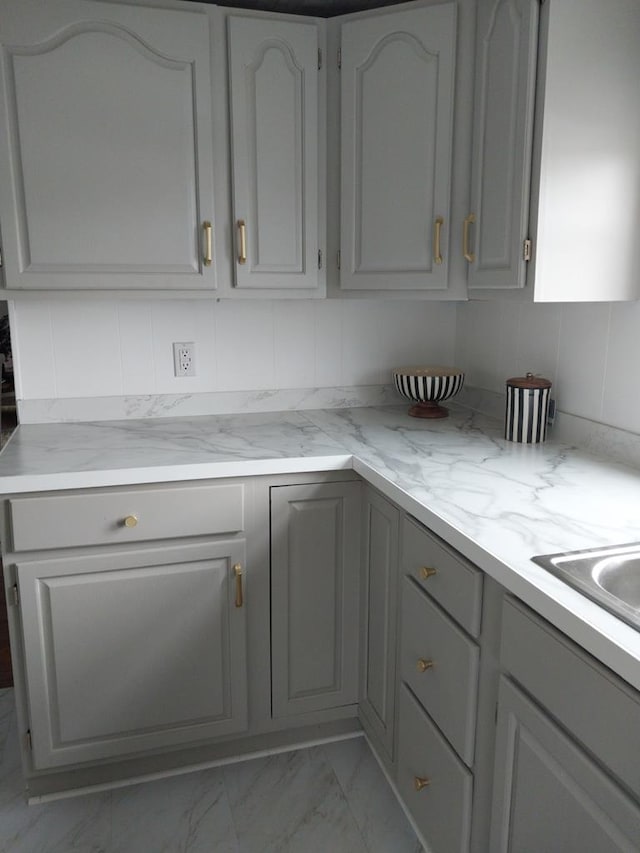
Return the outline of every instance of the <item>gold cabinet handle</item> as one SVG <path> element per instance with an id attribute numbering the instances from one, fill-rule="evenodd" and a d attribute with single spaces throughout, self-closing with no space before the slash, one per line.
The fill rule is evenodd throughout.
<path id="1" fill-rule="evenodd" d="M 134 515 L 129 515 L 124 518 L 123 525 L 128 528 L 133 528 L 137 526 L 138 522 L 138 518 Z"/>
<path id="2" fill-rule="evenodd" d="M 415 776 L 414 779 L 414 787 L 417 792 L 419 792 L 431 784 L 431 780 L 425 777 L 421 777 Z"/>
<path id="3" fill-rule="evenodd" d="M 238 609 L 243 606 L 243 586 L 242 575 L 243 577 L 242 567 L 239 563 L 233 566 L 233 570 L 235 577 L 236 584 L 235 595 L 235 605 Z"/>
<path id="4" fill-rule="evenodd" d="M 441 252 L 441 232 L 444 221 L 443 216 L 437 216 L 434 225 L 434 248 L 433 252 L 434 256 L 434 262 L 439 265 L 443 263 L 443 258 Z"/>
<path id="5" fill-rule="evenodd" d="M 434 662 L 429 659 L 419 659 L 417 663 L 417 670 L 422 673 L 424 673 L 430 669 L 434 667 Z"/>
<path id="6" fill-rule="evenodd" d="M 212 225 L 210 221 L 203 221 L 204 241 L 205 246 L 203 261 L 205 266 L 210 266 L 212 262 Z"/>
<path id="7" fill-rule="evenodd" d="M 424 566 L 425 567 L 421 567 L 419 572 L 421 580 L 427 580 L 431 577 L 437 574 L 437 570 L 436 568 Z"/>
<path id="8" fill-rule="evenodd" d="M 464 219 L 463 228 L 463 256 L 469 263 L 473 263 L 475 260 L 475 253 L 470 251 L 469 242 L 469 238 L 470 226 L 476 222 L 476 215 L 472 213 Z"/>
<path id="9" fill-rule="evenodd" d="M 238 262 L 240 264 L 245 264 L 247 260 L 246 237 L 246 224 L 244 219 L 238 219 L 237 224 L 239 241 Z"/>

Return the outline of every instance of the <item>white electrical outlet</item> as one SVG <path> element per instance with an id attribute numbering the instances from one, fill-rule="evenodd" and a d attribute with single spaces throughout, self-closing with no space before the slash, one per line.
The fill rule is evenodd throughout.
<path id="1" fill-rule="evenodd" d="M 195 364 L 195 344 L 192 342 L 173 342 L 174 366 L 174 375 L 177 377 L 191 377 L 196 375 Z"/>

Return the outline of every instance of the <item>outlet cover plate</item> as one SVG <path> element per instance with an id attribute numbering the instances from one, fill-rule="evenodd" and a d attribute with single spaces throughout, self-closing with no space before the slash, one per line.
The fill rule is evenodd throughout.
<path id="1" fill-rule="evenodd" d="M 174 368 L 174 375 L 177 377 L 192 377 L 196 375 L 195 364 L 195 344 L 192 342 L 173 342 Z"/>

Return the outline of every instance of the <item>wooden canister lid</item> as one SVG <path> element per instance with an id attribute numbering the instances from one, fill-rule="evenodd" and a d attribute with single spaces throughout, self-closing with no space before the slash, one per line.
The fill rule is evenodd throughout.
<path id="1" fill-rule="evenodd" d="M 525 377 L 517 377 L 506 379 L 506 385 L 516 388 L 529 389 L 546 389 L 551 387 L 552 383 L 548 379 L 535 375 L 531 373 L 527 373 Z"/>

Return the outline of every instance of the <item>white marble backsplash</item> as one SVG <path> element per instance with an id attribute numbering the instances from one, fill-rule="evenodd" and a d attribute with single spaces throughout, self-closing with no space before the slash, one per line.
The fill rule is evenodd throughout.
<path id="1" fill-rule="evenodd" d="M 390 405 L 398 404 L 401 399 L 391 383 L 359 386 L 327 387 L 198 393 L 65 398 L 24 400 L 18 400 L 18 416 L 21 424 L 55 423 L 174 417 L 193 417 L 210 415 L 231 414 Z"/>
<path id="2" fill-rule="evenodd" d="M 640 435 L 632 432 L 582 417 L 557 409 L 553 425 L 548 431 L 548 437 L 564 444 L 575 446 L 595 455 L 608 458 L 614 461 L 640 469 Z M 496 418 L 504 422 L 506 394 L 473 387 L 465 387 L 457 397 L 455 402 L 471 409 Z"/>

